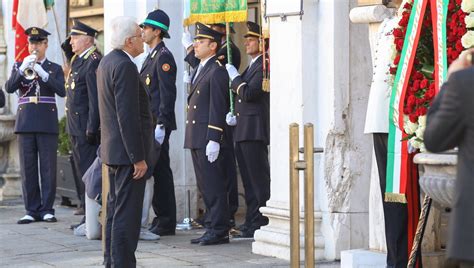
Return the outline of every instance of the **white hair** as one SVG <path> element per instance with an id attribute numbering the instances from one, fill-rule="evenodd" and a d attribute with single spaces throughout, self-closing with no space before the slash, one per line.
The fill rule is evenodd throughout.
<path id="1" fill-rule="evenodd" d="M 123 49 L 125 44 L 126 39 L 135 35 L 138 25 L 133 17 L 123 16 L 119 16 L 112 19 L 111 24 L 111 38 L 110 42 L 112 49 Z"/>

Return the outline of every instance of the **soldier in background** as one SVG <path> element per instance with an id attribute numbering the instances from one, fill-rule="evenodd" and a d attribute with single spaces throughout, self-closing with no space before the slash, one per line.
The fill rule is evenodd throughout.
<path id="1" fill-rule="evenodd" d="M 26 211 L 26 215 L 19 220 L 17 224 L 27 224 L 36 221 L 56 222 L 53 206 L 56 192 L 56 171 L 58 140 L 58 117 L 55 96 L 65 97 L 64 80 L 64 74 L 60 65 L 50 62 L 45 56 L 48 45 L 47 37 L 50 33 L 38 27 L 30 27 L 25 32 L 28 36 L 28 49 L 30 53 L 21 63 L 14 64 L 12 72 L 5 85 L 5 89 L 9 93 L 17 92 L 19 96 L 15 132 L 18 136 L 19 153 L 23 195 Z M 39 180 L 38 173 L 40 174 L 41 180 Z"/>
<path id="2" fill-rule="evenodd" d="M 98 51 L 94 43 L 94 38 L 97 34 L 96 30 L 77 20 L 73 20 L 74 24 L 70 33 L 70 42 L 74 55 L 71 60 L 70 71 L 66 79 L 66 91 L 67 95 L 66 100 L 67 132 L 70 136 L 74 162 L 76 169 L 77 175 L 80 179 L 95 159 L 98 146 L 100 142 L 100 129 L 97 92 L 96 71 L 102 56 Z M 83 215 L 85 206 L 84 185 L 81 184 L 80 192 L 81 202 L 81 207 L 75 211 L 75 215 Z"/>
<path id="3" fill-rule="evenodd" d="M 170 23 L 168 15 L 163 10 L 156 10 L 149 13 L 146 19 L 141 25 L 143 33 L 144 42 L 149 46 L 151 50 L 142 66 L 140 73 L 142 79 L 151 97 L 151 106 L 152 112 L 157 122 L 155 129 L 155 139 L 161 146 L 157 162 L 153 170 L 154 184 L 152 206 L 156 216 L 149 231 L 161 236 L 166 235 L 174 235 L 176 226 L 176 205 L 173 175 L 170 165 L 169 148 L 169 140 L 171 132 L 176 129 L 175 109 L 176 95 L 176 75 L 177 69 L 174 57 L 163 41 L 163 38 L 170 38 L 168 31 Z"/>
<path id="4" fill-rule="evenodd" d="M 235 108 L 236 116 L 227 116 L 226 120 L 229 125 L 235 125 L 234 132 L 235 152 L 239 167 L 245 192 L 245 197 L 247 208 L 245 223 L 239 228 L 241 232 L 241 237 L 253 237 L 255 230 L 260 229 L 261 226 L 268 224 L 268 218 L 262 215 L 259 210 L 260 207 L 266 206 L 266 202 L 270 197 L 270 171 L 268 157 L 268 148 L 270 136 L 269 130 L 270 116 L 270 94 L 262 89 L 263 73 L 263 48 L 260 41 L 261 37 L 260 25 L 249 21 L 247 22 L 248 32 L 244 35 L 246 52 L 252 59 L 249 65 L 241 75 L 233 65 L 227 64 L 226 66 L 229 76 L 232 81 L 232 90 L 235 94 Z"/>

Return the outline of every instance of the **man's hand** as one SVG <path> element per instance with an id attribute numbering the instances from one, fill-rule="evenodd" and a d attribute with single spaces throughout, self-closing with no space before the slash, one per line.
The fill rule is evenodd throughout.
<path id="1" fill-rule="evenodd" d="M 472 56 L 474 52 L 474 48 L 472 48 L 462 52 L 458 58 L 454 61 L 453 61 L 449 67 L 448 72 L 448 78 L 453 73 L 459 71 L 468 67 L 472 65 Z"/>
<path id="2" fill-rule="evenodd" d="M 49 76 L 48 72 L 45 71 L 42 67 L 42 66 L 37 63 L 34 65 L 34 69 L 38 76 L 42 78 L 43 82 L 47 82 L 49 77 Z"/>
<path id="3" fill-rule="evenodd" d="M 230 111 L 226 116 L 226 123 L 230 126 L 235 126 L 237 124 L 237 120 L 235 115 L 233 115 Z"/>
<path id="4" fill-rule="evenodd" d="M 220 149 L 220 144 L 214 141 L 210 140 L 207 145 L 206 148 L 206 156 L 208 156 L 208 161 L 211 163 L 213 163 L 218 157 Z"/>
<path id="5" fill-rule="evenodd" d="M 148 168 L 147 163 L 146 165 L 145 159 L 134 164 L 134 168 L 133 179 L 135 179 L 137 180 L 143 177 L 145 174 Z"/>
<path id="6" fill-rule="evenodd" d="M 37 56 L 35 55 L 30 55 L 26 57 L 25 57 L 20 67 L 19 66 L 19 71 L 20 69 L 21 73 L 23 73 L 25 69 L 29 66 L 36 60 Z"/>
<path id="7" fill-rule="evenodd" d="M 236 77 L 240 75 L 237 70 L 233 65 L 227 63 L 225 66 L 228 73 L 229 77 L 231 80 L 231 81 L 235 79 L 235 77 Z"/>
<path id="8" fill-rule="evenodd" d="M 155 136 L 155 140 L 161 145 L 162 145 L 165 138 L 165 127 L 162 125 L 157 125 L 155 129 L 154 136 Z"/>
<path id="9" fill-rule="evenodd" d="M 189 30 L 186 29 L 183 33 L 181 41 L 183 46 L 186 50 L 190 48 L 189 47 L 193 45 L 193 41 L 190 34 Z"/>

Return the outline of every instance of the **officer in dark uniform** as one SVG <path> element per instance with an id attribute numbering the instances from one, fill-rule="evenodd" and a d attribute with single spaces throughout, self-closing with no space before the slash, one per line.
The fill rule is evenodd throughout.
<path id="1" fill-rule="evenodd" d="M 236 124 L 234 131 L 235 151 L 242 177 L 247 207 L 247 211 L 245 223 L 240 229 L 242 237 L 253 237 L 255 231 L 264 225 L 268 224 L 268 218 L 264 216 L 259 212 L 259 208 L 266 205 L 266 201 L 270 198 L 270 174 L 268 157 L 269 133 L 269 104 L 270 98 L 269 93 L 262 90 L 263 71 L 263 67 L 262 47 L 260 43 L 261 33 L 259 25 L 252 22 L 247 22 L 248 32 L 243 36 L 246 38 L 245 42 L 246 52 L 252 59 L 249 65 L 240 76 L 234 66 L 227 64 L 226 66 L 229 76 L 232 81 L 232 89 L 236 96 L 235 100 Z"/>
<path id="2" fill-rule="evenodd" d="M 203 24 L 197 23 L 197 33 L 194 43 L 195 56 L 201 61 L 192 77 L 191 91 L 188 96 L 188 103 L 184 147 L 190 149 L 196 176 L 197 185 L 203 197 L 208 213 L 206 220 L 206 232 L 202 237 L 190 240 L 192 244 L 210 245 L 228 243 L 229 219 L 229 209 L 227 187 L 227 180 L 225 173 L 224 151 L 231 146 L 225 132 L 226 127 L 225 118 L 229 105 L 229 99 L 228 88 L 229 80 L 225 70 L 216 57 L 222 35 Z"/>
<path id="3" fill-rule="evenodd" d="M 239 206 L 238 201 L 238 190 L 236 166 L 236 160 L 233 146 L 225 151 L 225 160 L 226 166 L 225 170 L 228 181 L 229 202 L 230 216 L 230 223 L 232 227 L 235 226 L 235 221 L 234 216 L 237 211 Z M 210 24 L 209 27 L 223 35 L 221 39 L 221 46 L 216 56 L 222 65 L 228 64 L 227 50 L 226 29 L 226 23 L 217 23 L 215 24 Z M 184 60 L 192 67 L 194 68 L 201 62 L 195 56 L 194 50 L 192 46 L 190 34 L 185 32 L 183 35 L 182 42 L 188 53 Z M 241 58 L 240 52 L 237 46 L 230 39 L 232 58 L 232 64 L 238 69 L 240 68 Z M 233 136 L 232 138 L 233 127 L 229 126 L 226 130 L 230 133 L 225 133 L 230 143 L 233 143 Z M 230 27 L 231 33 L 235 33 L 233 27 Z"/>
<path id="4" fill-rule="evenodd" d="M 38 27 L 30 27 L 25 32 L 28 36 L 28 49 L 30 53 L 23 61 L 15 64 L 10 77 L 5 84 L 5 88 L 8 93 L 18 92 L 19 96 L 15 132 L 18 136 L 21 175 L 23 195 L 26 211 L 26 215 L 19 220 L 17 224 L 25 224 L 40 220 L 48 222 L 56 222 L 53 206 L 56 190 L 56 172 L 58 137 L 58 118 L 55 94 L 65 97 L 64 80 L 64 74 L 60 65 L 51 62 L 45 58 L 45 53 L 48 46 L 48 41 L 47 37 L 50 33 Z M 41 182 L 38 177 L 38 171 L 41 176 Z M 38 170 L 38 160 L 40 165 Z"/>
<path id="5" fill-rule="evenodd" d="M 151 226 L 150 231 L 161 236 L 166 235 L 174 235 L 176 224 L 176 205 L 173 175 L 170 165 L 169 148 L 169 138 L 172 131 L 176 129 L 176 121 L 174 112 L 176 97 L 176 75 L 177 69 L 174 57 L 163 41 L 163 38 L 171 38 L 168 32 L 170 23 L 168 15 L 163 10 L 156 10 L 149 13 L 146 19 L 141 25 L 143 32 L 143 37 L 144 41 L 151 49 L 142 66 L 140 73 L 142 80 L 151 96 L 151 104 L 152 112 L 157 121 L 157 125 L 155 129 L 155 138 L 161 145 L 158 160 L 154 168 L 153 176 L 154 178 L 154 191 L 152 205 L 156 216 Z"/>
<path id="6" fill-rule="evenodd" d="M 70 33 L 72 51 L 74 55 L 71 60 L 71 69 L 66 79 L 66 91 L 67 95 L 66 100 L 67 132 L 70 136 L 72 147 L 74 161 L 76 168 L 77 175 L 80 179 L 95 159 L 98 146 L 100 142 L 100 130 L 97 92 L 96 71 L 102 57 L 94 44 L 94 37 L 98 34 L 96 30 L 77 20 L 73 20 L 74 24 Z M 83 183 L 80 190 L 81 202 L 81 207 L 85 208 L 84 187 Z"/>

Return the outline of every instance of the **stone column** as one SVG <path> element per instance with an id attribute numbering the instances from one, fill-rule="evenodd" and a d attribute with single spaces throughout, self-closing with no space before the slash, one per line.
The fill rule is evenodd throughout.
<path id="1" fill-rule="evenodd" d="M 170 139 L 170 151 L 171 167 L 173 172 L 174 178 L 177 207 L 177 219 L 179 223 L 185 216 L 187 204 L 187 193 L 190 192 L 191 217 L 196 218 L 199 208 L 199 197 L 195 179 L 193 166 L 189 150 L 183 150 L 185 122 L 186 115 L 185 110 L 187 99 L 186 86 L 182 81 L 183 70 L 185 69 L 185 64 L 183 60 L 185 56 L 185 52 L 180 40 L 183 32 L 182 21 L 183 1 L 177 1 L 139 0 L 136 1 L 122 0 L 104 0 L 104 33 L 105 53 L 110 52 L 110 23 L 113 18 L 117 16 L 131 16 L 136 18 L 138 23 L 142 22 L 146 18 L 147 14 L 156 8 L 160 8 L 166 12 L 170 18 L 170 39 L 164 39 L 166 46 L 170 49 L 174 56 L 178 70 L 176 83 L 177 89 L 177 96 L 175 109 L 177 124 L 177 130 L 172 132 Z"/>

